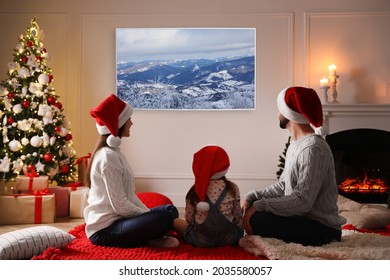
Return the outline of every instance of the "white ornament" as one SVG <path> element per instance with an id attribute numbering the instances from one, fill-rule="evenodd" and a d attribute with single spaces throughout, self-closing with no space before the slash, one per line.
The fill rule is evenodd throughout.
<path id="1" fill-rule="evenodd" d="M 44 74 L 40 74 L 38 77 L 38 82 L 43 85 L 45 85 L 49 82 L 49 78 L 48 75 Z"/>
<path id="2" fill-rule="evenodd" d="M 61 127 L 61 129 L 59 133 L 58 133 L 61 137 L 65 137 L 68 133 L 68 131 L 65 127 Z"/>
<path id="3" fill-rule="evenodd" d="M 46 166 L 39 161 L 35 166 L 36 167 L 36 171 L 39 172 L 44 172 L 44 167 Z"/>
<path id="4" fill-rule="evenodd" d="M 50 142 L 50 146 L 53 146 L 54 145 L 56 141 L 56 137 L 54 136 L 53 135 L 50 139 L 49 144 Z"/>
<path id="5" fill-rule="evenodd" d="M 18 129 L 22 130 L 23 131 L 28 131 L 31 127 L 32 123 L 31 120 L 23 119 L 25 120 L 18 121 Z"/>
<path id="6" fill-rule="evenodd" d="M 18 72 L 18 76 L 21 78 L 26 78 L 30 76 L 30 74 L 29 70 L 25 67 L 21 67 Z"/>
<path id="7" fill-rule="evenodd" d="M 22 146 L 21 145 L 19 141 L 14 139 L 15 140 L 10 141 L 10 143 L 8 144 L 11 151 L 16 152 L 20 150 Z"/>
<path id="8" fill-rule="evenodd" d="M 29 140 L 29 139 L 25 137 L 23 138 L 22 138 L 21 142 L 23 146 L 24 146 L 28 145 L 30 141 Z"/>
<path id="9" fill-rule="evenodd" d="M 20 159 L 15 160 L 17 161 L 13 161 L 13 167 L 14 173 L 19 174 L 23 168 L 23 161 Z"/>
<path id="10" fill-rule="evenodd" d="M 29 91 L 34 94 L 38 96 L 39 97 L 41 97 L 43 94 L 42 89 L 42 85 L 39 83 L 35 83 L 31 82 L 29 86 Z"/>
<path id="11" fill-rule="evenodd" d="M 18 104 L 14 105 L 12 109 L 15 114 L 18 114 L 22 112 L 23 110 L 22 106 L 20 105 L 22 104 Z"/>
<path id="12" fill-rule="evenodd" d="M 25 85 L 22 89 L 22 95 L 25 96 L 27 95 L 28 91 L 27 87 Z"/>
<path id="13" fill-rule="evenodd" d="M 49 144 L 49 137 L 47 133 L 44 133 L 42 137 L 43 143 L 43 147 L 47 147 Z"/>
<path id="14" fill-rule="evenodd" d="M 33 136 L 30 140 L 30 144 L 34 147 L 39 147 L 41 146 L 43 141 L 42 141 L 41 137 L 36 135 L 37 136 Z"/>
<path id="15" fill-rule="evenodd" d="M 9 172 L 10 162 L 9 157 L 8 159 L 8 154 L 6 154 L 6 156 L 2 159 L 0 159 L 0 172 Z"/>

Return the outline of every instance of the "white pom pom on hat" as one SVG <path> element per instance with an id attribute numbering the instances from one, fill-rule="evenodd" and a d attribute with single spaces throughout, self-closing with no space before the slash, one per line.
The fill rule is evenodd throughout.
<path id="1" fill-rule="evenodd" d="M 228 156 L 225 150 L 218 146 L 214 145 L 209 145 L 204 147 L 199 150 L 194 154 L 192 167 L 195 178 L 195 192 L 200 200 L 196 207 L 198 211 L 207 212 L 209 209 L 209 204 L 205 202 L 207 194 L 208 187 L 210 179 L 218 179 L 226 175 L 230 165 L 230 161 Z"/>
<path id="2" fill-rule="evenodd" d="M 310 124 L 313 128 L 316 134 L 325 136 L 329 131 L 327 127 L 323 123 L 323 116 L 322 105 L 320 100 L 317 94 L 314 90 L 310 88 L 300 87 L 290 87 L 284 89 L 278 94 L 277 101 L 277 105 L 280 113 L 289 120 L 296 123 L 305 124 Z"/>
<path id="3" fill-rule="evenodd" d="M 123 101 L 113 94 L 111 94 L 104 100 L 95 108 L 90 111 L 90 115 L 96 119 L 96 125 L 99 135 L 105 135 L 110 134 L 106 141 L 109 146 L 115 148 L 120 146 L 121 140 L 118 134 L 119 132 L 119 128 L 122 127 L 131 116 L 133 112 L 132 107 L 128 103 Z"/>

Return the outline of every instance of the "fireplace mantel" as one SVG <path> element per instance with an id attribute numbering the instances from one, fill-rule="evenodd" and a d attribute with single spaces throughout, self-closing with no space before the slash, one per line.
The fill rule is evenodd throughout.
<path id="1" fill-rule="evenodd" d="M 329 127 L 331 133 L 345 129 L 356 128 L 375 128 L 390 131 L 390 104 L 323 104 L 324 123 Z"/>

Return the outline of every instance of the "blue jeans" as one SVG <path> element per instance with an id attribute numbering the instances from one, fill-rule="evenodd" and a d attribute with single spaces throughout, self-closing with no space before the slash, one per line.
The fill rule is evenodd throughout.
<path id="1" fill-rule="evenodd" d="M 126 248 L 146 246 L 149 240 L 160 238 L 167 234 L 172 230 L 173 220 L 179 216 L 177 208 L 174 206 L 169 204 L 152 208 L 151 207 L 150 211 L 131 218 L 121 218 L 109 226 L 93 234 L 89 239 L 95 245 Z"/>

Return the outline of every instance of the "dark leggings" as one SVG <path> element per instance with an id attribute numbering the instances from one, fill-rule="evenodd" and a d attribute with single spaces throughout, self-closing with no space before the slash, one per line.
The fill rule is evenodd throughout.
<path id="1" fill-rule="evenodd" d="M 89 238 L 92 243 L 96 245 L 125 248 L 146 246 L 149 240 L 160 238 L 167 234 L 172 230 L 173 220 L 179 216 L 177 208 L 172 205 L 163 205 L 150 209 L 150 211 L 131 218 L 123 218 L 116 221 L 111 225 L 95 233 Z"/>
<path id="2" fill-rule="evenodd" d="M 256 212 L 250 221 L 252 228 L 253 234 L 265 237 L 271 237 L 283 240 L 288 243 L 292 242 L 304 245 L 319 246 L 335 241 L 341 241 L 341 230 L 328 227 L 316 221 L 300 216 L 294 215 L 296 216 L 283 217 L 268 213 L 260 212 Z"/>

